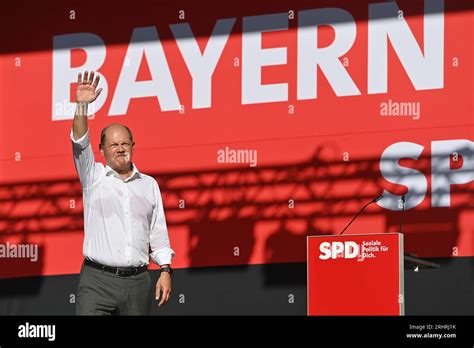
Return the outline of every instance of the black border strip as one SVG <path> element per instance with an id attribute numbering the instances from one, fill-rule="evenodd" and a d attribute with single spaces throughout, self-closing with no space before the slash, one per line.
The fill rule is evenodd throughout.
<path id="1" fill-rule="evenodd" d="M 272 316 L 165 316 L 143 317 L 85 317 L 65 316 L 61 317 L 41 316 L 32 317 L 18 316 L 1 316 L 0 321 L 0 344 L 2 348 L 17 344 L 26 345 L 30 344 L 39 345 L 99 343 L 100 344 L 129 344 L 196 343 L 288 343 L 352 343 L 377 344 L 381 343 L 398 344 L 455 344 L 464 344 L 472 347 L 474 340 L 473 328 L 474 324 L 473 316 L 456 316 L 374 317 L 317 317 L 295 316 L 278 317 Z M 18 338 L 19 326 L 27 323 L 37 325 L 55 325 L 55 340 L 51 342 L 46 338 Z M 456 338 L 408 338 L 407 334 L 429 334 L 455 334 Z M 413 325 L 424 326 L 424 329 L 415 329 Z M 449 329 L 438 326 L 450 325 Z"/>

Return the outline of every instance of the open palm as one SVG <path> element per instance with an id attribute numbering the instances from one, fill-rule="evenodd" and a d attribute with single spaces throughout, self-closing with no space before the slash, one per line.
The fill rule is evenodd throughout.
<path id="1" fill-rule="evenodd" d="M 78 80 L 76 92 L 76 102 L 81 103 L 90 103 L 96 100 L 100 94 L 102 90 L 102 88 L 97 89 L 97 87 L 100 79 L 97 75 L 94 81 L 94 72 L 90 72 L 90 76 L 86 70 L 83 77 L 81 73 L 78 74 Z"/>

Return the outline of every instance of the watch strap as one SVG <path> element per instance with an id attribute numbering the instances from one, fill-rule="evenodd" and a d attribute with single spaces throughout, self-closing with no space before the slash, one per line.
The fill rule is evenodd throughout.
<path id="1" fill-rule="evenodd" d="M 172 268 L 169 266 L 163 266 L 160 271 L 163 272 L 168 272 L 168 273 L 172 274 L 173 272 Z"/>

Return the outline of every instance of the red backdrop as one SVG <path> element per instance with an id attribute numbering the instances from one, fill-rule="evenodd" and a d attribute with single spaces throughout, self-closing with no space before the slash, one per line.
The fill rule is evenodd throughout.
<path id="1" fill-rule="evenodd" d="M 40 258 L 36 264 L 20 260 L 2 260 L 10 264 L 0 268 L 1 277 L 78 273 L 82 256 L 82 203 L 69 138 L 73 112 L 64 111 L 65 120 L 54 120 L 58 106 L 53 99 L 53 80 L 62 78 L 53 63 L 55 36 L 90 32 L 102 39 L 105 58 L 98 69 L 108 89 L 104 104 L 90 121 L 91 140 L 96 151 L 102 127 L 112 122 L 126 123 L 133 131 L 136 144 L 134 161 L 140 170 L 156 177 L 162 190 L 172 246 L 176 253 L 174 267 L 187 267 L 305 261 L 305 235 L 338 233 L 363 204 L 385 190 L 397 196 L 407 192 L 407 187 L 389 181 L 380 172 L 381 156 L 388 147 L 401 142 L 420 144 L 423 148 L 418 159 L 387 158 L 403 167 L 417 169 L 428 181 L 421 203 L 403 213 L 373 204 L 346 233 L 398 231 L 401 218 L 404 223 L 405 249 L 422 257 L 474 256 L 472 188 L 472 147 L 459 155 L 448 153 L 451 172 L 458 170 L 471 179 L 464 183 L 448 185 L 450 201 L 448 206 L 437 206 L 432 199 L 433 146 L 444 140 L 472 140 L 472 34 L 473 12 L 458 1 L 436 1 L 443 6 L 432 14 L 418 1 L 396 1 L 398 19 L 407 25 L 421 52 L 428 29 L 423 21 L 436 15 L 443 28 L 441 72 L 433 67 L 433 74 L 442 74 L 442 86 L 422 88 L 414 84 L 390 38 L 387 44 L 387 92 L 369 93 L 369 27 L 388 19 L 370 17 L 370 6 L 378 1 L 298 1 L 267 4 L 247 1 L 234 3 L 180 1 L 174 4 L 148 1 L 137 7 L 112 7 L 90 1 L 55 6 L 39 17 L 40 4 L 26 1 L 20 16 L 13 15 L 2 26 L 5 37 L 0 58 L 0 124 L 1 242 L 39 244 Z M 317 98 L 303 100 L 298 97 L 298 48 L 309 44 L 298 39 L 298 33 L 308 28 L 301 24 L 301 11 L 331 7 L 346 11 L 352 16 L 356 30 L 353 44 L 338 59 L 360 93 L 344 96 L 335 92 L 334 84 L 320 66 L 312 72 L 317 75 Z M 140 27 L 156 27 L 178 98 L 185 111 L 163 111 L 162 101 L 152 97 L 132 98 L 124 115 L 108 116 L 134 29 Z M 261 69 L 261 84 L 286 84 L 287 100 L 243 104 L 243 65 L 256 63 L 245 62 L 242 54 L 244 37 L 256 34 L 244 26 L 244 17 L 288 13 L 287 28 L 262 34 L 262 49 L 285 48 L 286 63 L 269 63 Z M 193 108 L 193 80 L 170 26 L 188 22 L 201 51 L 205 49 L 217 20 L 236 18 L 212 76 L 211 105 L 205 108 Z M 218 163 L 217 151 L 224 148 L 256 150 L 258 160 L 256 168 L 244 163 Z M 420 104 L 420 116 L 383 116 L 382 106 L 390 102 Z M 338 28 L 325 24 L 318 28 L 318 48 L 330 47 L 338 37 L 337 30 L 344 34 L 344 23 L 337 23 Z M 71 50 L 70 69 L 90 69 L 87 50 Z M 141 61 L 137 81 L 147 81 L 153 77 L 148 56 Z M 74 92 L 73 83 L 64 86 Z M 103 160 L 97 151 L 96 160 Z"/>

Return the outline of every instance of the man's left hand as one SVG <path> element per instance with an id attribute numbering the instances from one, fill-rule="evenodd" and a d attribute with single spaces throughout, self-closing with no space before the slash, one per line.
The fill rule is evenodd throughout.
<path id="1" fill-rule="evenodd" d="M 155 296 L 157 301 L 160 297 L 161 294 L 161 300 L 158 305 L 159 306 L 160 306 L 166 303 L 169 299 L 171 291 L 171 275 L 167 272 L 162 272 L 156 284 L 156 289 Z"/>

